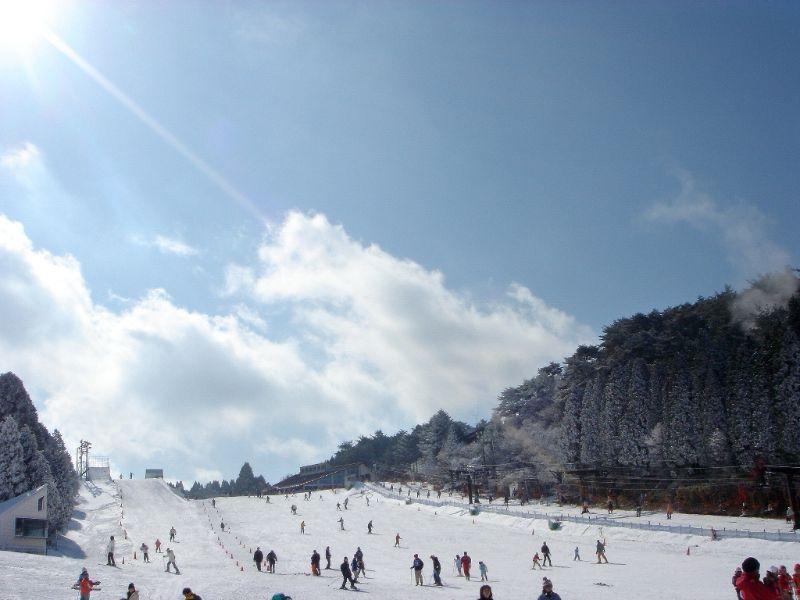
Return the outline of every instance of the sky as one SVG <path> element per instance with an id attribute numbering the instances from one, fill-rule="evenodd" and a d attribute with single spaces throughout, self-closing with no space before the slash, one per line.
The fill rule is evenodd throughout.
<path id="1" fill-rule="evenodd" d="M 603 2 L 78 2 L 45 3 L 33 36 L 8 26 L 0 39 L 0 368 L 22 377 L 47 427 L 60 429 L 71 446 L 86 438 L 124 472 L 162 466 L 171 479 L 233 478 L 245 459 L 270 481 L 331 455 L 339 442 L 382 429 L 389 434 L 427 419 L 440 408 L 471 423 L 489 415 L 498 393 L 572 353 L 578 344 L 596 342 L 603 327 L 618 318 L 694 300 L 788 266 L 798 266 L 800 206 L 800 5 L 789 2 Z"/>

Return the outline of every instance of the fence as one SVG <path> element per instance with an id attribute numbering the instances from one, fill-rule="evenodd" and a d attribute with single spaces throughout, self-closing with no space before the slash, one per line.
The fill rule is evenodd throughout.
<path id="1" fill-rule="evenodd" d="M 521 518 L 569 522 L 607 527 L 618 527 L 631 529 L 644 530 L 711 537 L 711 528 L 699 527 L 688 525 L 670 525 L 658 523 L 635 521 L 624 521 L 617 519 L 611 519 L 601 516 L 584 516 L 566 515 L 544 512 L 517 510 L 511 510 L 500 507 L 481 505 L 480 511 L 511 516 Z M 748 538 L 772 541 L 800 542 L 800 534 L 792 531 L 768 530 L 757 531 L 724 528 L 716 531 L 717 538 Z M 447 506 L 459 508 L 468 508 L 464 505 L 459 505 L 440 500 L 433 500 L 425 498 L 410 498 L 412 502 L 430 506 L 440 507 Z M 364 484 L 366 488 L 387 497 L 406 501 L 408 497 L 389 490 L 374 484 Z"/>

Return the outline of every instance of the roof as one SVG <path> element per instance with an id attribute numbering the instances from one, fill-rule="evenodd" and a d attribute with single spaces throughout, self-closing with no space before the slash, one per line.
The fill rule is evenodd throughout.
<path id="1" fill-rule="evenodd" d="M 47 485 L 46 483 L 34 489 L 27 491 L 20 495 L 0 503 L 0 514 L 10 510 L 18 504 L 31 497 L 39 494 L 41 490 L 46 489 Z"/>

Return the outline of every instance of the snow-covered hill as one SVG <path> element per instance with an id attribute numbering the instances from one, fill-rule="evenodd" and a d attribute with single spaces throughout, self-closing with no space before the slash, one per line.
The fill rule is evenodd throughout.
<path id="1" fill-rule="evenodd" d="M 552 579 L 563 599 L 678 599 L 702 597 L 710 600 L 731 598 L 730 572 L 745 556 L 754 555 L 764 564 L 793 564 L 800 559 L 800 544 L 735 539 L 718 541 L 682 535 L 565 523 L 561 531 L 549 531 L 546 522 L 488 513 L 472 517 L 463 506 L 439 507 L 419 506 L 356 490 L 318 493 L 306 502 L 301 494 L 288 499 L 221 498 L 213 509 L 210 502 L 180 500 L 161 480 L 127 480 L 83 488 L 75 521 L 54 555 L 44 557 L 0 552 L 0 599 L 77 598 L 70 588 L 83 565 L 103 584 L 97 598 L 120 599 L 131 580 L 141 591 L 142 599 L 179 599 L 182 587 L 189 585 L 205 599 L 268 598 L 279 591 L 298 599 L 338 598 L 355 592 L 341 591 L 338 566 L 344 556 L 351 558 L 358 545 L 364 552 L 368 578 L 359 582 L 359 589 L 380 598 L 429 598 L 471 600 L 478 597 L 479 577 L 469 582 L 454 576 L 453 557 L 465 551 L 488 565 L 490 583 L 497 599 L 527 600 L 538 595 L 543 574 Z M 409 568 L 415 552 L 424 559 L 427 584 L 431 567 L 430 554 L 436 554 L 442 562 L 445 588 L 414 588 Z M 276 575 L 257 572 L 251 558 L 256 546 L 279 555 Z M 316 548 L 323 556 L 326 545 L 332 547 L 332 569 L 315 578 L 310 575 L 310 555 Z M 153 549 L 156 537 L 175 550 L 181 576 L 164 573 L 164 559 Z M 545 539 L 553 552 L 554 566 L 542 572 L 531 570 L 531 557 Z M 105 544 L 112 533 L 118 540 L 117 569 L 105 566 Z M 595 540 L 605 537 L 610 565 L 594 564 Z M 151 546 L 151 564 L 143 564 L 139 551 L 135 561 L 132 553 L 144 541 Z M 338 512 L 335 505 L 349 496 L 349 510 Z M 177 544 L 167 542 L 171 525 L 178 531 Z M 574 547 L 578 546 L 584 562 L 572 561 Z M 394 549 L 394 535 L 400 532 L 402 548 Z M 366 526 L 372 519 L 375 533 L 368 536 Z M 230 530 L 223 533 L 218 526 L 223 519 Z M 291 503 L 298 505 L 297 517 L 290 514 Z M 344 517 L 345 530 L 341 532 L 337 519 Z M 300 522 L 305 520 L 306 534 L 300 535 Z M 702 525 L 702 516 L 692 519 Z"/>

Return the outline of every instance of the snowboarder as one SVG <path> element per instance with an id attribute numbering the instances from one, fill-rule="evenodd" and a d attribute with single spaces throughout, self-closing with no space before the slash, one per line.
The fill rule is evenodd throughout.
<path id="1" fill-rule="evenodd" d="M 156 553 L 161 553 L 161 544 L 160 539 L 157 538 L 155 541 L 154 545 L 156 550 Z"/>
<path id="2" fill-rule="evenodd" d="M 261 566 L 264 558 L 263 553 L 258 546 L 253 555 L 253 560 L 255 563 L 258 571 L 261 571 Z"/>
<path id="3" fill-rule="evenodd" d="M 579 552 L 579 548 L 576 546 L 574 550 L 574 556 L 573 560 L 576 561 L 581 561 L 580 555 Z"/>
<path id="4" fill-rule="evenodd" d="M 94 581 L 89 578 L 88 570 L 84 567 L 82 570 L 76 583 L 73 587 L 77 588 L 80 593 L 80 600 L 90 600 L 90 596 L 91 592 L 95 586 L 100 584 L 100 581 Z"/>
<path id="5" fill-rule="evenodd" d="M 193 592 L 190 588 L 186 587 L 187 588 L 184 588 L 182 592 L 184 599 L 185 600 L 202 600 L 202 598 L 198 595 Z"/>
<path id="6" fill-rule="evenodd" d="M 550 554 L 550 550 L 545 541 L 541 547 L 541 551 L 543 556 L 542 566 L 546 566 L 549 560 L 550 566 L 552 566 L 552 560 Z"/>
<path id="7" fill-rule="evenodd" d="M 349 581 L 350 589 L 356 590 L 355 582 L 353 580 L 349 562 L 347 557 L 344 557 L 342 564 L 340 566 L 340 570 L 343 577 L 343 581 L 340 589 L 346 589 L 346 585 Z"/>
<path id="8" fill-rule="evenodd" d="M 548 579 L 546 579 L 543 584 L 542 594 L 539 596 L 538 600 L 561 600 L 559 595 L 553 591 L 553 586 L 552 582 Z"/>
<path id="9" fill-rule="evenodd" d="M 368 534 L 372 534 L 373 524 L 372 525 L 372 520 L 370 520 L 367 526 Z"/>
<path id="10" fill-rule="evenodd" d="M 533 569 L 534 571 L 537 566 L 542 570 L 543 570 L 543 568 L 540 561 L 540 557 L 538 552 L 534 554 L 532 561 L 532 571 Z"/>
<path id="11" fill-rule="evenodd" d="M 165 572 L 170 572 L 170 566 L 173 566 L 175 569 L 175 574 L 179 575 L 180 572 L 175 561 L 175 555 L 173 550 L 168 547 L 166 551 L 167 559 L 167 563 L 166 567 Z"/>
<path id="12" fill-rule="evenodd" d="M 326 561 L 326 565 L 325 569 L 330 571 L 331 567 L 331 555 L 332 557 L 331 551 L 329 546 L 326 546 L 325 555 Z"/>
<path id="13" fill-rule="evenodd" d="M 414 572 L 415 586 L 423 585 L 422 568 L 423 570 L 424 565 L 423 561 L 419 558 L 417 554 L 414 554 L 414 558 L 411 568 Z"/>
<path id="14" fill-rule="evenodd" d="M 605 563 L 608 564 L 608 561 L 605 554 L 605 543 L 597 539 L 596 546 L 597 564 L 601 564 L 602 560 L 605 560 Z"/>
<path id="15" fill-rule="evenodd" d="M 434 554 L 430 556 L 432 563 L 433 575 L 435 586 L 442 586 L 441 577 L 441 564 L 439 560 Z"/>
<path id="16" fill-rule="evenodd" d="M 399 532 L 398 532 L 395 537 L 395 548 L 399 548 L 400 546 L 400 540 L 402 539 L 399 534 Z"/>
<path id="17" fill-rule="evenodd" d="M 311 556 L 311 569 L 312 575 L 316 576 L 320 576 L 320 564 L 321 558 L 319 554 L 315 548 Z"/>
<path id="18" fill-rule="evenodd" d="M 488 568 L 484 562 L 480 561 L 479 560 L 478 567 L 479 565 L 479 570 L 481 577 L 481 581 L 488 581 Z"/>
<path id="19" fill-rule="evenodd" d="M 274 551 L 275 550 L 270 550 L 266 557 L 267 563 L 267 568 L 268 572 L 274 574 L 275 572 L 275 565 L 277 561 L 277 556 Z"/>
<path id="20" fill-rule="evenodd" d="M 142 554 L 144 563 L 148 563 L 150 562 L 149 555 L 149 547 L 143 542 L 140 547 L 140 550 Z"/>
<path id="21" fill-rule="evenodd" d="M 343 531 L 345 530 L 343 517 L 340 517 L 340 518 L 338 521 L 340 525 L 340 529 Z"/>
<path id="22" fill-rule="evenodd" d="M 468 555 L 465 550 L 461 559 L 461 563 L 463 574 L 467 581 L 471 580 L 470 579 L 470 573 L 471 559 Z"/>
<path id="23" fill-rule="evenodd" d="M 139 600 L 139 592 L 135 589 L 135 585 L 131 582 L 128 586 L 127 592 L 125 598 L 122 600 Z"/>
<path id="24" fill-rule="evenodd" d="M 115 547 L 115 542 L 113 534 L 110 538 L 106 548 L 107 556 L 107 566 L 116 566 L 114 557 Z"/>
<path id="25" fill-rule="evenodd" d="M 169 536 L 169 541 L 175 541 L 176 531 L 176 530 L 173 525 L 170 530 L 169 532 L 170 538 Z"/>
<path id="26" fill-rule="evenodd" d="M 305 522 L 303 521 L 301 521 L 300 528 L 300 533 L 303 534 L 305 533 Z"/>

